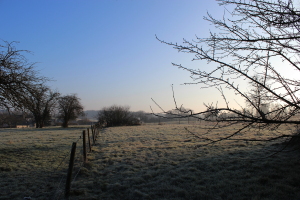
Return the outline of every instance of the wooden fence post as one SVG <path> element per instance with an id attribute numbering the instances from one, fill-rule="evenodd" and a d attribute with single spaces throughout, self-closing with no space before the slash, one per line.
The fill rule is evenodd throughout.
<path id="1" fill-rule="evenodd" d="M 96 126 L 95 127 L 95 134 L 97 138 L 98 136 L 98 130 Z"/>
<path id="2" fill-rule="evenodd" d="M 86 136 L 85 131 L 84 129 L 82 135 L 83 133 L 83 162 L 85 163 L 87 160 L 86 143 Z"/>
<path id="3" fill-rule="evenodd" d="M 70 194 L 70 190 L 71 184 L 72 173 L 74 162 L 75 156 L 76 146 L 76 142 L 73 142 L 71 152 L 70 158 L 68 171 L 67 176 L 66 182 L 65 193 L 65 198 L 68 199 Z"/>
<path id="4" fill-rule="evenodd" d="M 94 145 L 95 145 L 96 137 L 95 133 L 94 126 L 91 127 L 93 136 Z"/>
<path id="5" fill-rule="evenodd" d="M 90 152 L 92 151 L 91 147 L 90 136 L 89 132 L 89 128 L 87 128 L 88 140 Z"/>
<path id="6" fill-rule="evenodd" d="M 91 136 L 93 143 L 94 146 L 95 144 L 93 133 L 92 128 L 90 128 L 91 132 Z"/>

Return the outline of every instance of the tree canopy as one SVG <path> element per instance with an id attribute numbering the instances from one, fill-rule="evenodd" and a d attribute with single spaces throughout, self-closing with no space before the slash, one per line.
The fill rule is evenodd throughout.
<path id="1" fill-rule="evenodd" d="M 29 63 L 24 54 L 30 52 L 26 50 L 18 50 L 15 46 L 16 42 L 9 43 L 4 41 L 3 44 L 0 44 L 0 101 L 0 107 L 4 108 L 8 110 L 18 105 L 18 97 L 23 94 L 24 90 L 26 90 L 34 85 L 42 84 L 46 82 L 48 79 L 44 77 L 38 75 L 37 71 L 34 68 L 34 63 Z"/>
<path id="2" fill-rule="evenodd" d="M 17 110 L 25 112 L 30 112 L 33 116 L 36 124 L 36 128 L 42 128 L 47 120 L 49 120 L 51 113 L 55 106 L 59 93 L 51 90 L 48 86 L 44 85 L 49 79 L 38 74 L 34 67 L 34 63 L 29 63 L 23 54 L 30 51 L 16 49 L 15 42 L 3 42 L 5 43 L 0 45 L 0 101 L 0 107 L 4 108 L 8 111 L 13 110 Z"/>
<path id="3" fill-rule="evenodd" d="M 62 127 L 67 128 L 70 120 L 74 120 L 75 119 L 81 115 L 83 115 L 83 107 L 81 103 L 80 104 L 80 99 L 74 94 L 70 95 L 66 95 L 59 98 L 58 104 L 59 114 L 59 118 L 61 118 L 63 120 Z"/>
<path id="4" fill-rule="evenodd" d="M 98 123 L 102 125 L 103 126 L 111 127 L 116 126 L 138 125 L 140 125 L 140 120 L 130 111 L 130 107 L 126 106 L 123 106 L 113 105 L 111 106 L 102 108 L 98 113 Z"/>

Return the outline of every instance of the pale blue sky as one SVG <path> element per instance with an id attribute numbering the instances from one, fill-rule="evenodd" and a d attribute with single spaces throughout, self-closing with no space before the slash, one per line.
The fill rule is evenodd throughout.
<path id="1" fill-rule="evenodd" d="M 1 26 L 0 39 L 10 42 L 19 41 L 16 48 L 29 50 L 34 53 L 26 55 L 30 62 L 38 62 L 36 65 L 41 75 L 49 77 L 56 81 L 48 83 L 53 88 L 64 94 L 77 93 L 81 100 L 86 110 L 98 110 L 105 106 L 115 105 L 129 105 L 133 111 L 142 110 L 149 112 L 151 104 L 155 111 L 159 111 L 151 100 L 152 97 L 166 110 L 174 108 L 171 86 L 173 83 L 178 104 L 199 111 L 203 108 L 203 102 L 208 103 L 220 96 L 216 90 L 199 90 L 199 86 L 186 86 L 181 84 L 191 81 L 189 74 L 173 66 L 172 62 L 198 68 L 207 67 L 201 63 L 191 62 L 192 55 L 179 53 L 171 47 L 161 43 L 155 38 L 155 34 L 161 39 L 172 42 L 182 42 L 182 37 L 190 40 L 195 39 L 195 35 L 202 37 L 208 36 L 209 30 L 213 28 L 203 18 L 207 11 L 217 18 L 223 17 L 224 8 L 219 6 L 215 0 L 0 0 L 1 16 Z"/>

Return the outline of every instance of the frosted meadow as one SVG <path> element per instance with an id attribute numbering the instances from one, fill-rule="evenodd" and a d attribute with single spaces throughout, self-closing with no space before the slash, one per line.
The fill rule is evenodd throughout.
<path id="1" fill-rule="evenodd" d="M 85 127 L 73 127 L 66 129 L 56 127 L 40 129 L 1 129 L 0 155 L 1 159 L 0 168 L 1 172 L 0 179 L 1 195 L 0 199 L 21 199 L 29 196 L 33 199 L 62 199 L 68 162 L 71 145 L 73 141 L 78 141 L 77 154 L 74 171 L 80 170 L 71 186 L 71 199 L 298 199 L 300 195 L 298 175 L 300 171 L 299 167 L 299 150 L 291 152 L 282 152 L 271 157 L 266 157 L 285 146 L 278 141 L 266 144 L 262 143 L 227 141 L 208 146 L 201 147 L 201 142 L 194 136 L 185 131 L 184 126 L 199 135 L 199 124 L 145 124 L 141 126 L 110 127 L 102 130 L 96 144 L 88 155 L 88 162 L 80 168 L 81 152 L 82 148 L 80 136 L 82 131 Z M 284 127 L 281 131 L 292 131 Z M 221 134 L 217 132 L 215 138 Z"/>

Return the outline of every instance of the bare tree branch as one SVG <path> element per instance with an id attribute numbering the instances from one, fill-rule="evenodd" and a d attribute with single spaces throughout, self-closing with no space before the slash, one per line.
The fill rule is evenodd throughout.
<path id="1" fill-rule="evenodd" d="M 203 18 L 219 29 L 218 33 L 210 33 L 210 37 L 204 38 L 198 37 L 193 41 L 183 40 L 182 44 L 167 42 L 156 37 L 161 43 L 169 45 L 180 52 L 194 54 L 193 61 L 206 60 L 209 68 L 196 69 L 173 63 L 173 65 L 190 73 L 193 81 L 185 84 L 199 84 L 203 88 L 217 88 L 226 106 L 218 108 L 218 104 L 205 104 L 206 110 L 196 113 L 190 113 L 189 117 L 193 117 L 202 120 L 216 123 L 210 132 L 225 125 L 229 127 L 238 123 L 243 127 L 227 136 L 214 140 L 205 136 L 200 138 L 210 144 L 230 139 L 237 134 L 247 129 L 251 130 L 257 128 L 273 130 L 284 124 L 299 125 L 300 103 L 300 82 L 298 78 L 300 74 L 300 10 L 295 7 L 292 0 L 283 1 L 279 0 L 218 0 L 221 6 L 232 5 L 236 6 L 233 11 L 227 11 L 232 18 L 216 19 L 210 14 Z M 245 106 L 240 102 L 241 109 L 233 107 L 229 102 L 226 93 L 228 89 L 244 99 Z M 286 137 L 293 137 L 293 134 L 273 137 L 263 141 L 270 141 Z M 184 112 L 172 113 L 174 118 L 185 118 Z M 177 105 L 172 86 L 173 97 L 176 110 L 180 111 Z M 294 74 L 282 73 L 290 69 Z M 153 100 L 163 113 L 167 113 Z M 249 84 L 248 89 L 239 85 Z M 258 139 L 251 139 L 251 141 L 262 141 Z M 189 132 L 197 137 L 195 133 Z M 244 137 L 245 141 L 250 140 Z"/>

